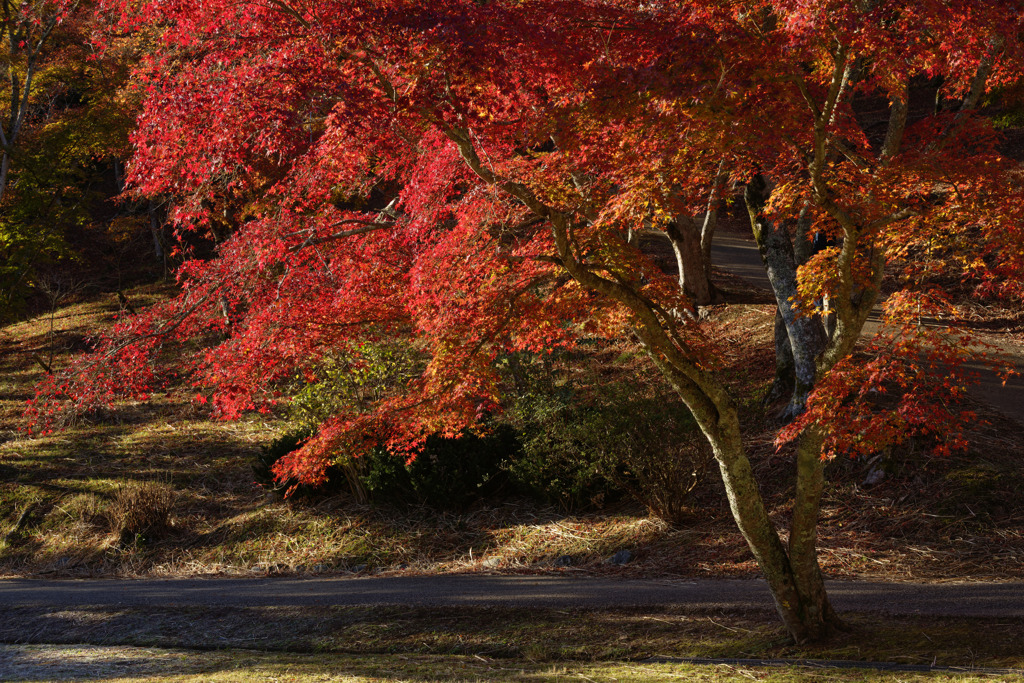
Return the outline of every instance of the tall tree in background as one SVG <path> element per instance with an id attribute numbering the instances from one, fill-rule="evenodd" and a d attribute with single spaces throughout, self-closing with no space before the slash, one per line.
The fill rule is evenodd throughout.
<path id="1" fill-rule="evenodd" d="M 824 637 L 839 624 L 825 592 L 816 554 L 816 527 L 826 456 L 863 453 L 918 431 L 948 430 L 951 414 L 928 399 L 960 388 L 955 371 L 947 387 L 931 378 L 964 359 L 965 345 L 919 325 L 921 312 L 939 313 L 949 297 L 912 274 L 917 246 L 926 242 L 975 265 L 971 273 L 982 287 L 996 277 L 1019 281 L 1021 213 L 1019 168 L 996 152 L 996 136 L 976 107 L 985 89 L 1020 77 L 1021 12 L 1017 1 L 925 0 L 916 3 L 780 0 L 757 2 L 468 1 L 190 2 L 161 0 L 126 13 L 127 20 L 166 27 L 163 46 L 135 76 L 146 94 L 130 176 L 136 194 L 175 196 L 181 228 L 217 233 L 217 258 L 187 263 L 179 272 L 183 292 L 174 301 L 124 323 L 70 375 L 47 382 L 32 409 L 42 420 L 60 403 L 84 410 L 118 395 L 144 395 L 159 383 L 162 344 L 231 329 L 221 342 L 193 357 L 196 381 L 210 388 L 218 414 L 227 418 L 277 401 L 275 380 L 317 376 L 319 360 L 360 340 L 401 335 L 430 356 L 424 373 L 367 412 L 332 416 L 300 450 L 279 462 L 279 475 L 316 483 L 338 452 L 357 454 L 383 441 L 412 450 L 427 434 L 472 428 L 502 401 L 493 361 L 504 352 L 570 346 L 582 337 L 634 334 L 688 406 L 716 455 L 734 516 L 774 594 L 780 616 L 798 642 Z M 785 540 L 767 514 L 744 444 L 739 402 L 716 369 L 721 330 L 688 314 L 698 293 L 662 273 L 638 247 L 637 233 L 660 229 L 690 254 L 729 187 L 739 187 L 772 284 L 794 369 L 787 425 L 779 439 L 795 441 L 796 479 L 792 517 Z M 883 308 L 887 332 L 856 358 L 853 350 L 880 292 L 885 267 L 902 274 Z M 915 84 L 940 75 L 955 109 L 912 116 L 909 101 Z M 892 410 L 872 409 L 866 396 L 897 384 L 904 389 Z M 810 234 L 825 233 L 838 245 L 810 255 L 806 243 Z M 864 115 L 867 104 L 886 110 L 880 123 Z M 835 325 L 821 323 L 826 301 Z"/>
<path id="2" fill-rule="evenodd" d="M 112 199 L 120 190 L 117 176 L 122 162 L 130 153 L 128 137 L 135 107 L 125 88 L 143 34 L 113 40 L 101 54 L 93 40 L 104 21 L 92 2 L 39 2 L 4 5 L 3 41 L 5 81 L 10 91 L 0 105 L 3 116 L 3 157 L 0 169 L 0 320 L 18 315 L 27 295 L 51 287 L 56 273 L 83 280 L 82 272 L 103 270 L 94 262 L 111 260 L 101 252 L 120 239 L 133 221 L 125 219 L 131 211 L 117 208 Z M 67 262 L 78 260 L 79 265 L 69 267 Z"/>
<path id="3" fill-rule="evenodd" d="M 11 160 L 28 120 L 38 113 L 39 103 L 32 98 L 37 79 L 51 52 L 51 39 L 55 31 L 73 17 L 80 5 L 80 0 L 37 0 L 33 2 L 18 2 L 4 0 L 0 6 L 0 41 L 3 51 L 3 79 L 8 92 L 4 99 L 3 124 L 0 128 L 0 201 L 5 193 Z"/>

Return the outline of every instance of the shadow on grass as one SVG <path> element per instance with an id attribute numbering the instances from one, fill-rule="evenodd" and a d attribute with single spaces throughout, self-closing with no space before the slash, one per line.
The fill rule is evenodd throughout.
<path id="1" fill-rule="evenodd" d="M 0 642 L 24 644 L 41 643 L 200 649 L 245 648 L 282 652 L 407 658 L 440 656 L 474 658 L 482 662 L 506 661 L 539 663 L 637 661 L 652 657 L 711 658 L 818 659 L 890 662 L 909 665 L 1020 668 L 1024 662 L 1018 646 L 1024 627 L 1023 619 L 944 619 L 848 614 L 853 630 L 823 645 L 799 647 L 790 645 L 773 613 L 634 609 L 593 610 L 536 608 L 433 608 L 371 607 L 233 608 L 181 607 L 78 607 L 72 608 L 12 607 L 0 630 Z"/>

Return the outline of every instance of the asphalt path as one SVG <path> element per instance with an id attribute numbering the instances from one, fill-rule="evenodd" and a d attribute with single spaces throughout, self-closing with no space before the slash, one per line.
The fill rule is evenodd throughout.
<path id="1" fill-rule="evenodd" d="M 969 388 L 968 392 L 973 398 L 989 405 L 1005 416 L 1024 426 L 1024 360 L 1021 349 L 1008 344 L 1001 344 L 990 351 L 1005 360 L 1009 360 L 1016 368 L 1018 374 L 1004 382 L 988 368 L 980 364 L 968 364 L 968 368 L 978 373 L 979 382 Z M 715 234 L 712 246 L 712 260 L 714 265 L 738 276 L 760 289 L 770 290 L 770 284 L 764 269 L 760 254 L 754 241 L 750 238 L 731 233 Z M 865 327 L 864 334 L 868 336 L 875 334 L 879 327 L 880 310 L 876 308 Z"/>
<path id="2" fill-rule="evenodd" d="M 206 578 L 151 580 L 48 580 L 12 579 L 0 581 L 0 606 L 115 606 L 126 607 L 192 605 L 230 607 L 284 606 L 358 606 L 391 605 L 442 607 L 478 606 L 580 608 L 677 606 L 699 610 L 745 610 L 772 609 L 773 602 L 763 579 L 627 580 L 572 576 L 513 576 L 467 574 L 455 575 L 349 578 L 327 577 L 297 578 Z M 918 584 L 851 581 L 829 581 L 826 588 L 837 610 L 913 615 L 990 617 L 1024 617 L 1024 583 L 964 583 Z"/>

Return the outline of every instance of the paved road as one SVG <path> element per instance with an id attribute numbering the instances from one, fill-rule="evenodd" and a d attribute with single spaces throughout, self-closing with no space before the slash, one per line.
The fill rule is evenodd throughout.
<path id="1" fill-rule="evenodd" d="M 1018 374 L 1005 383 L 987 368 L 980 365 L 967 366 L 979 372 L 981 382 L 968 388 L 972 397 L 993 407 L 1005 416 L 1024 426 L 1024 360 L 1021 349 L 1008 345 L 1001 345 L 998 352 L 1016 366 Z M 752 239 L 730 233 L 715 234 L 712 249 L 712 260 L 716 266 L 741 277 L 757 287 L 768 290 L 770 286 L 758 249 Z M 878 329 L 878 309 L 869 320 L 863 332 L 867 335 L 873 335 Z"/>
<path id="2" fill-rule="evenodd" d="M 201 605 L 216 606 L 395 605 L 448 606 L 622 607 L 668 605 L 705 609 L 772 609 L 772 602 L 764 580 L 621 580 L 581 577 L 468 575 L 362 578 L 224 578 L 152 580 L 62 580 L 50 581 L 18 579 L 0 581 L 0 606 L 57 605 L 64 607 L 91 605 L 139 606 Z M 1024 583 L 908 584 L 831 580 L 827 588 L 836 608 L 842 611 L 868 611 L 910 615 L 943 615 L 996 617 L 1024 617 Z"/>

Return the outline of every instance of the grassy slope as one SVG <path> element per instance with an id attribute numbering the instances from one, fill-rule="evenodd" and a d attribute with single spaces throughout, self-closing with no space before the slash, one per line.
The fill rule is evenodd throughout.
<path id="1" fill-rule="evenodd" d="M 744 575 L 756 571 L 713 479 L 695 496 L 693 522 L 672 528 L 629 506 L 571 515 L 528 501 L 510 500 L 453 514 L 417 509 L 402 512 L 359 506 L 341 495 L 314 504 L 271 500 L 253 484 L 247 460 L 282 427 L 270 418 L 218 424 L 185 399 L 163 397 L 148 405 L 128 405 L 54 435 L 33 439 L 19 432 L 21 407 L 42 372 L 31 356 L 54 348 L 58 368 L 85 333 L 107 323 L 118 308 L 113 296 L 68 306 L 56 314 L 52 336 L 47 318 L 28 321 L 0 331 L 0 477 L 0 574 L 25 576 L 142 575 L 345 571 L 364 563 L 369 571 L 586 571 L 633 575 Z M 401 610 L 137 610 L 20 608 L 6 611 L 0 643 L 93 643 L 104 647 L 6 646 L 0 649 L 0 678 L 30 680 L 66 677 L 135 680 L 592 680 L 848 680 L 853 681 L 980 680 L 966 675 L 869 672 L 812 673 L 808 670 L 639 663 L 648 656 L 831 658 L 961 666 L 1024 667 L 1022 620 L 891 620 L 882 624 L 876 615 L 851 615 L 856 629 L 822 650 L 786 647 L 774 615 L 611 611 L 505 610 L 411 611 Z M 974 451 L 948 460 L 930 460 L 913 444 L 885 463 L 887 478 L 875 487 L 862 487 L 865 464 L 835 463 L 823 507 L 822 560 L 831 575 L 934 579 L 1024 576 L 1020 458 L 1024 445 L 1013 424 L 994 420 L 973 433 Z M 142 543 L 120 544 L 107 519 L 116 489 L 138 481 L 158 482 L 176 491 L 170 532 Z M 735 329 L 735 343 L 725 360 L 736 382 L 763 386 L 772 365 L 752 353 L 742 340 L 770 332 L 770 312 L 757 302 L 718 309 L 719 320 Z M 787 513 L 789 457 L 771 447 L 771 422 L 752 404 L 750 440 L 754 466 L 765 480 L 769 504 L 780 521 Z M 612 567 L 602 560 L 619 548 L 633 548 L 638 559 L 625 567 Z M 214 654 L 173 648 L 210 648 L 260 648 L 271 652 L 228 650 Z M 555 569 L 551 559 L 568 553 L 578 560 L 573 567 Z M 136 301 L 165 294 L 148 288 L 131 294 Z M 482 563 L 499 557 L 499 567 Z"/>
<path id="2" fill-rule="evenodd" d="M 248 461 L 283 425 L 259 416 L 239 423 L 211 422 L 203 410 L 180 397 L 158 397 L 152 404 L 123 405 L 94 420 L 45 437 L 31 438 L 20 432 L 22 406 L 42 372 L 32 357 L 55 351 L 54 366 L 61 367 L 86 334 L 109 322 L 119 308 L 113 295 L 66 306 L 54 316 L 52 335 L 48 316 L 0 330 L 0 575 L 141 575 L 345 571 L 365 564 L 369 571 L 450 571 L 500 567 L 511 572 L 555 571 L 551 559 L 572 554 L 574 566 L 556 571 L 599 571 L 638 575 L 745 575 L 757 571 L 733 524 L 714 474 L 693 500 L 694 521 L 673 528 L 629 505 L 572 514 L 524 500 L 508 500 L 454 514 L 418 509 L 402 512 L 356 505 L 342 495 L 312 503 L 272 500 L 252 484 Z M 1017 493 L 1024 485 L 1020 461 L 1024 440 L 1013 424 L 992 416 L 992 425 L 977 427 L 973 452 L 942 460 L 930 459 L 916 443 L 877 463 L 887 470 L 886 480 L 869 488 L 862 485 L 868 464 L 835 462 L 822 509 L 822 563 L 831 575 L 922 579 L 1024 577 L 1024 502 Z M 119 486 L 140 481 L 162 482 L 176 491 L 171 531 L 144 543 L 119 543 L 108 522 L 111 502 Z M 720 307 L 715 314 L 735 341 L 723 361 L 737 383 L 764 387 L 772 362 L 743 341 L 769 335 L 772 321 L 765 306 L 754 303 Z M 749 407 L 753 465 L 763 479 L 772 514 L 784 521 L 789 493 L 789 455 L 771 446 L 771 423 L 759 407 Z M 638 560 L 625 568 L 609 567 L 603 560 L 623 547 L 633 550 Z M 158 288 L 144 288 L 130 293 L 137 305 L 166 294 Z"/>

